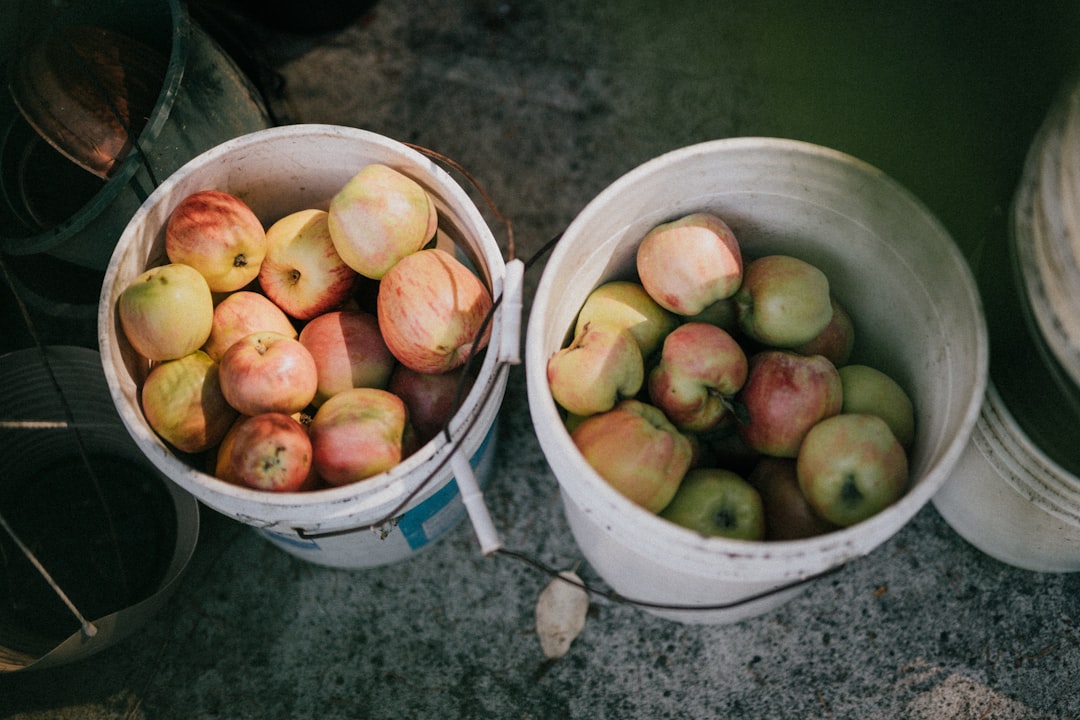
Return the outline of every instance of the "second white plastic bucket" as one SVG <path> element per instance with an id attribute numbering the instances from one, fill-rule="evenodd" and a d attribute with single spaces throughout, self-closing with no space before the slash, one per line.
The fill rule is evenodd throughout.
<path id="1" fill-rule="evenodd" d="M 401 143 L 367 131 L 328 125 L 294 125 L 260 131 L 231 140 L 198 156 L 162 183 L 134 216 L 121 237 L 107 271 L 100 302 L 98 324 L 102 360 L 112 396 L 122 419 L 140 448 L 161 471 L 208 506 L 255 528 L 284 550 L 313 563 L 341 567 L 366 567 L 400 561 L 430 545 L 466 514 L 451 466 L 452 454 L 462 452 L 482 484 L 489 473 L 495 445 L 497 417 L 505 391 L 508 370 L 492 350 L 485 353 L 473 385 L 448 427 L 452 441 L 441 434 L 390 471 L 351 485 L 298 493 L 268 493 L 229 484 L 201 471 L 198 459 L 179 456 L 154 433 L 141 411 L 137 393 L 148 364 L 127 345 L 116 319 L 115 302 L 128 283 L 146 268 L 164 262 L 164 227 L 173 208 L 190 193 L 210 187 L 241 196 L 266 225 L 293 211 L 327 206 L 330 198 L 363 166 L 379 161 L 414 178 L 430 192 L 438 208 L 441 234 L 477 273 L 497 298 L 502 291 L 506 265 L 487 224 L 462 188 L 432 160 Z M 492 318 L 490 348 L 499 347 L 504 329 L 503 307 Z"/>
<path id="2" fill-rule="evenodd" d="M 879 170 L 842 153 L 801 142 L 767 138 L 738 138 L 708 142 L 667 153 L 629 172 L 593 199 L 569 226 L 547 264 L 532 307 L 526 341 L 526 377 L 533 424 L 558 481 L 569 525 L 588 562 L 616 592 L 662 617 L 690 623 L 732 622 L 773 609 L 799 592 L 799 583 L 871 552 L 903 527 L 937 492 L 960 457 L 978 415 L 987 379 L 988 349 L 982 305 L 967 264 L 949 235 L 919 201 Z M 916 410 L 917 435 L 910 458 L 911 487 L 904 497 L 877 515 L 843 530 L 799 541 L 750 542 L 704 537 L 639 508 L 606 483 L 577 451 L 548 389 L 546 360 L 563 345 L 590 290 L 608 280 L 633 277 L 637 244 L 650 228 L 675 217 L 704 209 L 728 221 L 748 258 L 770 253 L 789 253 L 818 265 L 830 279 L 831 290 L 856 320 L 856 352 L 851 361 L 873 365 L 894 376 L 911 394 Z"/>

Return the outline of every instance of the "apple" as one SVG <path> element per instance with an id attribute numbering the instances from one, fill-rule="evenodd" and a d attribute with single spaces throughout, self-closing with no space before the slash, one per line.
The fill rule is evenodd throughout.
<path id="1" fill-rule="evenodd" d="M 907 449 L 914 442 L 915 428 L 914 408 L 910 397 L 894 379 L 882 371 L 866 365 L 854 364 L 840 368 L 839 372 L 843 390 L 842 413 L 867 413 L 879 416 L 887 423 L 901 445 Z"/>
<path id="2" fill-rule="evenodd" d="M 200 348 L 206 341 L 212 329 L 214 308 L 212 293 L 203 276 L 191 266 L 171 263 L 151 268 L 141 273 L 121 292 L 117 302 L 117 312 L 122 331 L 130 344 L 143 357 L 155 361 L 165 361 L 183 357 Z"/>
<path id="3" fill-rule="evenodd" d="M 715 325 L 730 332 L 737 330 L 737 310 L 734 300 L 730 297 L 718 300 L 705 307 L 702 311 L 694 315 L 687 316 L 686 320 L 692 322 L 703 322 Z"/>
<path id="4" fill-rule="evenodd" d="M 195 192 L 183 199 L 172 211 L 166 225 L 165 248 L 170 262 L 190 265 L 203 274 L 212 292 L 231 292 L 246 286 L 256 278 L 266 251 L 266 235 L 260 220 L 243 200 L 229 193 L 209 189 Z"/>
<path id="5" fill-rule="evenodd" d="M 180 451 L 191 453 L 199 453 L 216 446 L 226 434 L 237 416 L 237 412 L 226 402 L 219 384 L 219 367 L 204 351 L 196 350 L 183 357 L 159 363 L 151 369 L 141 389 L 140 402 L 147 422 L 159 436 Z"/>
<path id="6" fill-rule="evenodd" d="M 663 339 L 678 323 L 677 316 L 660 306 L 645 290 L 638 281 L 618 280 L 601 284 L 590 293 L 578 314 L 575 327 L 575 335 L 580 334 L 586 325 L 600 323 L 622 327 L 628 330 L 637 342 L 644 357 L 648 357 L 659 348 Z"/>
<path id="7" fill-rule="evenodd" d="M 316 472 L 328 484 L 338 486 L 356 482 L 389 470 L 398 464 L 406 455 L 410 447 L 412 430 L 408 420 L 407 408 L 401 399 L 388 391 L 375 388 L 354 388 L 337 393 L 322 404 L 316 412 L 308 428 L 313 448 Z"/>
<path id="8" fill-rule="evenodd" d="M 585 325 L 568 346 L 559 350 L 549 358 L 546 371 L 549 388 L 556 403 L 571 414 L 586 416 L 612 409 L 621 399 L 634 396 L 642 389 L 644 382 L 644 363 L 639 346 L 628 330 L 613 325 L 590 323 Z"/>
<path id="9" fill-rule="evenodd" d="M 330 201 L 328 212 L 329 231 L 338 253 L 347 264 L 360 274 L 373 279 L 380 279 L 402 258 L 419 250 L 434 236 L 438 217 L 428 192 L 417 182 L 395 169 L 383 164 L 373 163 L 363 168 L 344 185 Z"/>
<path id="10" fill-rule="evenodd" d="M 793 540 L 817 536 L 835 530 L 837 526 L 818 515 L 810 505 L 799 486 L 795 459 L 763 456 L 752 469 L 747 479 L 759 493 L 764 508 L 766 540 Z"/>
<path id="11" fill-rule="evenodd" d="M 807 434 L 797 458 L 797 473 L 799 485 L 804 495 L 817 514 L 837 525 L 846 527 L 870 517 L 890 505 L 903 495 L 908 485 L 908 465 L 906 453 L 885 421 L 875 415 L 858 413 L 835 415 L 816 424 Z"/>
<path id="12" fill-rule="evenodd" d="M 465 399 L 475 379 L 473 371 L 466 373 L 466 365 L 443 374 L 419 373 L 399 363 L 393 370 L 386 389 L 401 398 L 407 407 L 409 418 L 420 444 L 425 444 L 443 430 L 458 408 L 458 403 Z"/>
<path id="13" fill-rule="evenodd" d="M 718 468 L 693 469 L 687 473 L 670 503 L 660 512 L 660 516 L 674 523 L 708 537 L 721 537 L 744 540 L 762 540 L 765 534 L 765 525 L 763 504 L 757 490 L 746 480 L 732 471 Z"/>
<path id="14" fill-rule="evenodd" d="M 736 400 L 743 410 L 739 430 L 744 441 L 752 448 L 764 454 L 781 457 L 795 457 L 806 433 L 819 421 L 840 412 L 842 405 L 842 386 L 838 370 L 823 355 L 806 356 L 784 350 L 765 350 L 750 356 L 748 378 Z"/>
<path id="15" fill-rule="evenodd" d="M 609 484 L 632 502 L 650 512 L 657 513 L 667 505 L 675 494 L 693 459 L 693 448 L 689 439 L 675 428 L 658 408 L 635 399 L 625 399 L 608 411 L 585 418 L 573 430 L 571 438 L 587 463 Z"/>
<path id="16" fill-rule="evenodd" d="M 291 414 L 301 411 L 312 402 L 318 387 L 317 367 L 311 353 L 296 339 L 279 333 L 261 331 L 247 335 L 231 345 L 220 360 L 220 382 L 222 391 L 229 404 L 242 414 L 253 415 L 269 412 Z"/>
<path id="17" fill-rule="evenodd" d="M 271 412 L 243 418 L 238 422 L 231 438 L 228 457 L 229 474 L 241 484 L 255 489 L 276 492 L 293 492 L 305 489 L 314 477 L 312 444 L 307 431 L 297 420 L 287 414 Z"/>
<path id="18" fill-rule="evenodd" d="M 671 331 L 664 339 L 659 362 L 650 372 L 648 378 L 648 392 L 651 402 L 662 410 L 679 429 L 686 432 L 706 432 L 716 427 L 728 412 L 727 401 L 740 390 L 748 376 L 748 360 L 740 345 L 728 332 L 714 325 L 698 322 L 688 322 Z"/>
<path id="19" fill-rule="evenodd" d="M 696 212 L 656 226 L 644 236 L 636 252 L 636 267 L 641 283 L 650 296 L 664 308 L 683 316 L 696 315 L 715 302 L 733 295 L 741 283 L 743 264 L 740 247 L 732 230 L 722 219 L 708 212 Z"/>
<path id="20" fill-rule="evenodd" d="M 397 362 L 383 340 L 376 316 L 359 310 L 339 310 L 322 314 L 309 321 L 300 332 L 299 341 L 310 353 L 315 362 L 318 378 L 317 389 L 313 402 L 317 406 L 338 392 L 356 387 L 373 387 L 385 389 Z"/>
<path id="21" fill-rule="evenodd" d="M 485 348 L 490 334 L 490 324 L 484 324 L 492 305 L 491 293 L 479 278 L 450 253 L 435 247 L 418 251 L 401 259 L 380 280 L 377 302 L 377 317 L 384 340 L 393 355 L 403 364 L 419 372 L 437 373 L 446 372 L 464 364 L 472 352 Z"/>
<path id="22" fill-rule="evenodd" d="M 266 254 L 258 274 L 259 285 L 268 297 L 290 316 L 299 320 L 307 320 L 337 308 L 350 298 L 357 276 L 356 271 L 346 264 L 336 250 L 329 231 L 327 212 L 319 209 L 306 209 L 289 214 L 275 222 L 266 232 Z"/>
<path id="23" fill-rule="evenodd" d="M 210 335 L 202 349 L 217 361 L 232 344 L 245 336 L 257 331 L 270 331 L 296 338 L 297 332 L 291 321 L 282 309 L 264 295 L 250 290 L 240 290 L 227 295 L 218 302 L 213 311 L 213 321 Z"/>
<path id="24" fill-rule="evenodd" d="M 700 466 L 724 467 L 744 476 L 749 473 L 762 455 L 747 444 L 740 435 L 738 428 L 738 421 L 734 412 L 728 412 L 721 419 L 716 428 L 702 433 L 694 433 L 689 436 L 695 438 L 700 446 Z"/>
<path id="25" fill-rule="evenodd" d="M 226 482 L 236 485 L 242 484 L 234 474 L 230 461 L 230 455 L 239 425 L 250 416 L 237 414 L 235 419 L 215 449 L 213 456 L 209 461 L 208 468 L 210 474 Z"/>
<path id="26" fill-rule="evenodd" d="M 829 359 L 838 369 L 849 361 L 855 343 L 854 324 L 852 318 L 836 299 L 831 298 L 832 316 L 828 324 L 822 332 L 808 342 L 793 348 L 796 352 L 806 355 L 822 355 Z"/>
<path id="27" fill-rule="evenodd" d="M 736 306 L 739 326 L 749 337 L 770 346 L 780 348 L 792 348 L 810 341 L 824 331 L 832 316 L 832 300 L 827 276 L 814 265 L 789 255 L 769 255 L 752 260 L 745 268 L 741 285 L 733 297 Z"/>

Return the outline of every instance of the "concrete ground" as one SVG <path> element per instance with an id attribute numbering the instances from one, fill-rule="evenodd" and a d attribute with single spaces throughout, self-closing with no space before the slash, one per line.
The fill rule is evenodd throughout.
<path id="1" fill-rule="evenodd" d="M 702 626 L 668 622 L 633 606 L 594 597 L 584 629 L 563 659 L 545 661 L 534 628 L 534 606 L 548 576 L 511 556 L 483 557 L 467 521 L 415 558 L 362 572 L 322 568 L 279 551 L 247 527 L 204 508 L 200 542 L 183 582 L 166 607 L 133 637 L 87 661 L 50 670 L 0 677 L 0 719 L 9 720 L 360 718 L 1058 718 L 1080 718 L 1080 577 L 1021 570 L 1002 564 L 969 545 L 928 505 L 896 536 L 771 612 L 730 625 Z M 1026 150 L 1048 104 L 1076 60 L 1080 12 L 1069 3 L 939 2 L 878 3 L 526 0 L 382 1 L 363 17 L 317 34 L 253 28 L 263 64 L 283 81 L 270 100 L 281 121 L 331 123 L 360 127 L 437 150 L 469 169 L 514 225 L 517 256 L 529 258 L 607 184 L 648 158 L 697 141 L 737 135 L 789 136 L 841 149 L 884 169 L 925 201 L 949 229 L 977 271 L 991 311 L 1007 231 L 1006 213 Z M 530 425 L 522 368 L 511 371 L 486 502 L 506 546 L 561 570 L 583 561 L 562 513 L 558 488 Z M 527 274 L 526 309 L 543 267 L 542 263 Z M 603 588 L 587 564 L 580 575 Z M 316 17 L 321 1 L 301 5 Z"/>

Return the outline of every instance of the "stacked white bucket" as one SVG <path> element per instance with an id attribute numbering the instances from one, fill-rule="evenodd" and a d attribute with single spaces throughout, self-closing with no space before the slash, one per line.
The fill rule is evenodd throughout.
<path id="1" fill-rule="evenodd" d="M 327 206 L 331 197 L 367 163 L 385 163 L 414 178 L 430 192 L 439 212 L 441 242 L 452 242 L 459 257 L 474 269 L 496 297 L 501 294 L 507 266 L 486 222 L 462 188 L 433 161 L 407 146 L 377 134 L 353 128 L 307 124 L 263 130 L 230 140 L 196 157 L 162 183 L 139 209 L 121 236 L 107 270 L 99 307 L 98 328 L 102 359 L 111 394 L 124 423 L 140 449 L 167 476 L 211 508 L 260 530 L 268 540 L 290 553 L 318 564 L 341 567 L 366 567 L 396 562 L 426 548 L 467 515 L 454 470 L 470 472 L 482 483 L 488 478 L 494 456 L 498 413 L 505 391 L 508 369 L 494 350 L 503 346 L 507 307 L 499 306 L 492 319 L 490 348 L 485 354 L 477 378 L 449 426 L 450 441 L 443 433 L 388 472 L 350 485 L 302 493 L 268 493 L 229 484 L 203 472 L 190 458 L 180 457 L 157 436 L 146 421 L 138 401 L 139 384 L 147 369 L 146 361 L 131 350 L 117 324 L 115 308 L 119 293 L 144 269 L 164 262 L 164 228 L 171 211 L 185 196 L 208 187 L 236 194 L 247 202 L 266 225 L 293 211 Z"/>

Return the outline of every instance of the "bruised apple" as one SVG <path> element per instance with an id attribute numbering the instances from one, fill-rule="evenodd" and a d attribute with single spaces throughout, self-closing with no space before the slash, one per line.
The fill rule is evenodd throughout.
<path id="1" fill-rule="evenodd" d="M 571 414 L 585 416 L 609 410 L 624 398 L 636 395 L 644 384 L 644 365 L 640 348 L 628 330 L 612 325 L 588 323 L 568 346 L 557 351 L 548 361 L 546 373 L 550 390 L 556 403 Z"/>
<path id="2" fill-rule="evenodd" d="M 258 274 L 259 285 L 270 299 L 290 316 L 299 320 L 308 320 L 339 307 L 350 297 L 358 274 L 340 257 L 331 238 L 326 211 L 316 209 L 306 209 L 289 214 L 275 222 L 266 232 L 266 254 Z"/>
<path id="3" fill-rule="evenodd" d="M 664 308 L 683 316 L 696 315 L 715 302 L 733 295 L 741 284 L 743 265 L 740 247 L 732 230 L 722 219 L 710 213 L 698 211 L 652 228 L 643 238 L 636 252 L 636 266 L 641 283 L 650 296 Z"/>
<path id="4" fill-rule="evenodd" d="M 213 359 L 219 360 L 226 350 L 236 341 L 254 332 L 269 331 L 296 338 L 297 332 L 291 321 L 283 311 L 267 297 L 254 291 L 240 290 L 227 295 L 214 307 L 211 332 L 203 348 Z"/>
<path id="5" fill-rule="evenodd" d="M 190 265 L 203 274 L 212 292 L 231 292 L 246 286 L 256 278 L 266 251 L 266 238 L 263 226 L 249 206 L 237 196 L 218 190 L 203 190 L 191 194 L 181 201 L 172 212 L 166 225 L 165 248 L 170 262 Z"/>
<path id="6" fill-rule="evenodd" d="M 397 362 L 383 340 L 375 315 L 359 310 L 340 310 L 322 314 L 309 321 L 300 333 L 299 341 L 310 353 L 316 365 L 318 381 L 314 404 L 319 405 L 338 392 L 356 387 L 373 387 L 385 389 Z"/>
<path id="7" fill-rule="evenodd" d="M 180 358 L 200 348 L 210 335 L 213 323 L 214 306 L 212 293 L 203 276 L 191 266 L 173 263 L 148 269 L 140 274 L 121 292 L 117 302 L 118 318 L 125 337 L 137 352 L 150 360 L 162 361 Z"/>
<path id="8" fill-rule="evenodd" d="M 185 356 L 155 365 L 148 375 L 141 389 L 140 402 L 148 423 L 158 435 L 179 450 L 190 453 L 198 453 L 212 448 L 222 440 L 237 416 L 236 410 L 229 405 L 220 389 L 218 365 L 203 351 L 197 350 Z"/>
<path id="9" fill-rule="evenodd" d="M 318 387 L 317 367 L 311 353 L 296 339 L 275 332 L 257 332 L 246 336 L 232 344 L 222 357 L 220 363 L 220 378 L 221 390 L 229 404 L 242 414 L 253 415 L 269 412 L 280 412 L 288 415 L 302 410 L 312 402 Z"/>
<path id="10" fill-rule="evenodd" d="M 675 428 L 658 408 L 634 399 L 622 401 L 609 411 L 591 416 L 578 423 L 571 434 L 571 438 L 587 463 L 610 485 L 631 501 L 650 512 L 657 513 L 667 505 L 675 494 L 693 459 L 693 447 L 689 439 Z"/>
<path id="11" fill-rule="evenodd" d="M 398 464 L 407 454 L 415 441 L 408 420 L 407 408 L 401 399 L 388 391 L 375 388 L 355 388 L 337 393 L 319 407 L 308 428 L 313 448 L 315 469 L 319 476 L 329 484 L 337 486 L 359 481 L 389 470 Z"/>
<path id="12" fill-rule="evenodd" d="M 437 215 L 434 204 L 426 191 L 419 183 L 393 168 L 383 164 L 373 163 L 361 169 L 331 199 L 328 212 L 329 231 L 338 254 L 356 272 L 373 279 L 380 279 L 401 259 L 419 250 L 434 236 L 437 225 Z"/>
<path id="13" fill-rule="evenodd" d="M 230 441 L 229 456 L 229 474 L 239 483 L 255 489 L 276 492 L 294 492 L 304 489 L 314 477 L 312 459 L 312 445 L 306 429 L 294 418 L 282 413 L 264 413 L 241 419 L 237 424 Z"/>
<path id="14" fill-rule="evenodd" d="M 648 357 L 659 348 L 663 338 L 678 324 L 677 316 L 659 305 L 646 291 L 640 283 L 628 280 L 617 280 L 601 284 L 590 293 L 578 314 L 575 326 L 575 335 L 582 333 L 586 325 L 598 324 L 613 325 L 628 330 L 637 342 L 644 357 Z"/>
<path id="15" fill-rule="evenodd" d="M 487 288 L 479 278 L 451 254 L 441 249 L 431 248 L 414 252 L 398 261 L 383 277 L 379 285 L 377 301 L 377 318 L 386 345 L 399 362 L 419 372 L 436 373 L 446 372 L 462 365 L 473 351 L 485 348 L 491 329 L 485 326 L 485 320 L 492 307 L 492 298 Z"/>

